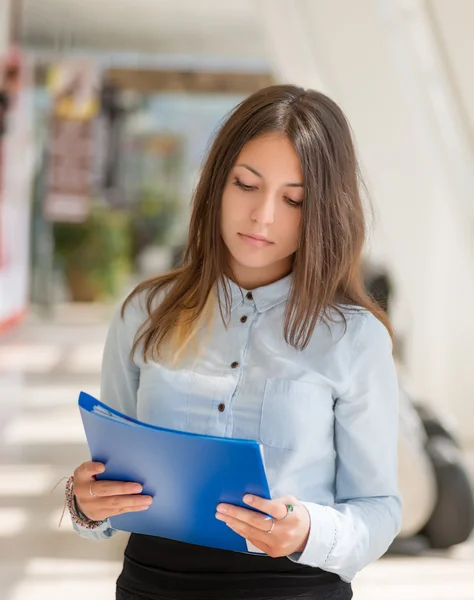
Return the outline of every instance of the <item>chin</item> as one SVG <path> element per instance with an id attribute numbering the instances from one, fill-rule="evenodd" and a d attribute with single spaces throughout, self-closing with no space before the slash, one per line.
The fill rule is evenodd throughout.
<path id="1" fill-rule="evenodd" d="M 275 256 L 275 248 L 271 247 L 258 249 L 252 249 L 244 248 L 239 244 L 230 244 L 226 247 L 230 255 L 229 257 L 234 264 L 240 268 L 260 270 L 279 268 L 278 267 L 291 260 L 289 256 Z"/>

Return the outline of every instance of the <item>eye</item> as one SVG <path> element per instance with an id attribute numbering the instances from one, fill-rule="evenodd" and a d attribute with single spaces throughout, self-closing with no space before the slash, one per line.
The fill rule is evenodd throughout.
<path id="1" fill-rule="evenodd" d="M 256 190 L 257 188 L 256 186 L 252 186 L 246 185 L 243 183 L 237 178 L 235 178 L 235 180 L 233 184 L 234 185 L 244 191 L 249 192 Z"/>
<path id="2" fill-rule="evenodd" d="M 303 202 L 304 201 L 297 201 L 293 200 L 290 198 L 285 196 L 284 198 L 287 203 L 291 206 L 298 208 L 302 206 Z"/>

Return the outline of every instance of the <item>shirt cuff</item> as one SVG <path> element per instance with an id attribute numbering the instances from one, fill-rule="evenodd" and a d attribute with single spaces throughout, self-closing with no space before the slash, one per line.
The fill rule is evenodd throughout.
<path id="1" fill-rule="evenodd" d="M 336 543 L 337 533 L 336 520 L 335 520 L 330 507 L 308 502 L 302 502 L 301 504 L 308 511 L 310 518 L 310 529 L 307 543 L 303 552 L 290 554 L 288 558 L 295 563 L 307 565 L 312 567 L 323 568 L 331 553 Z"/>

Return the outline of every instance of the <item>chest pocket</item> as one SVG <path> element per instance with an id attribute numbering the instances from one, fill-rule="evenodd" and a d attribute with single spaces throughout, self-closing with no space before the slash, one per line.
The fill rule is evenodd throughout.
<path id="1" fill-rule="evenodd" d="M 151 362 L 141 369 L 138 397 L 138 418 L 146 422 L 166 428 L 203 434 L 209 433 L 209 420 L 215 404 L 215 399 L 222 396 L 229 386 L 227 379 L 183 369 L 169 369 L 160 364 Z"/>
<path id="2" fill-rule="evenodd" d="M 139 419 L 157 426 L 184 431 L 187 430 L 190 398 L 192 387 L 192 372 L 183 370 L 170 370 L 157 363 L 148 362 L 141 370 L 138 396 L 137 411 Z"/>
<path id="3" fill-rule="evenodd" d="M 260 441 L 265 445 L 272 447 L 291 450 L 310 449 L 332 444 L 334 427 L 333 399 L 330 388 L 320 384 L 315 384 L 306 382 L 280 379 L 270 379 L 266 381 L 263 400 L 260 427 Z"/>

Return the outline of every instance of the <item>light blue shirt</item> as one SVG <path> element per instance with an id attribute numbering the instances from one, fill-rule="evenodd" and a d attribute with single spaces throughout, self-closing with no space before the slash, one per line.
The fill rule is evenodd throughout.
<path id="1" fill-rule="evenodd" d="M 263 446 L 264 460 L 272 497 L 295 495 L 309 511 L 311 522 L 310 535 L 304 552 L 288 557 L 294 561 L 336 573 L 349 582 L 358 571 L 381 556 L 400 530 L 401 504 L 397 483 L 398 386 L 389 334 L 383 325 L 367 310 L 352 311 L 346 306 L 347 331 L 342 320 L 334 310 L 335 322 L 319 322 L 308 346 L 301 352 L 285 343 L 283 328 L 284 313 L 291 283 L 291 275 L 275 283 L 247 292 L 232 283 L 232 311 L 227 329 L 217 309 L 211 336 L 194 361 L 175 370 L 154 362 L 144 363 L 139 347 L 132 362 L 129 357 L 135 334 L 147 317 L 143 298 L 135 298 L 127 308 L 123 321 L 117 309 L 110 326 L 103 358 L 101 400 L 124 413 L 155 425 L 202 434 L 258 440 Z M 76 526 L 79 534 L 92 539 L 104 539 L 115 533 L 107 521 L 95 531 Z"/>

